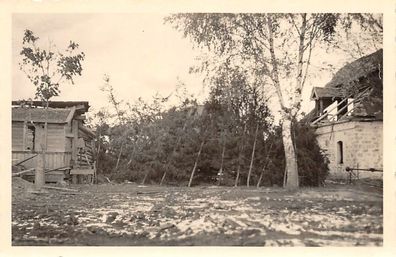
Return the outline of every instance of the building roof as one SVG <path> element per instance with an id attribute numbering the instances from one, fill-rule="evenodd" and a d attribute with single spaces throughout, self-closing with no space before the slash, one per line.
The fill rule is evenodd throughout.
<path id="1" fill-rule="evenodd" d="M 354 109 L 351 113 L 352 116 L 357 118 L 366 117 L 378 119 L 382 119 L 383 105 L 383 83 L 382 79 L 383 67 L 382 63 L 383 55 L 383 50 L 381 49 L 371 54 L 358 59 L 346 65 L 336 72 L 332 80 L 325 85 L 325 87 L 314 87 L 311 94 L 311 100 L 317 100 L 321 98 L 344 98 L 352 96 L 357 97 L 364 88 L 370 88 L 371 90 L 364 94 L 360 100 L 355 104 Z M 311 120 L 315 117 L 304 117 L 304 120 Z M 309 116 L 313 116 L 314 112 L 311 111 Z"/>
<path id="2" fill-rule="evenodd" d="M 49 123 L 67 123 L 67 119 L 72 110 L 70 109 L 60 109 L 50 108 L 46 109 L 42 108 L 35 108 L 17 107 L 13 107 L 12 110 L 12 121 L 26 121 L 39 122 L 43 122 L 47 121 Z"/>
<path id="3" fill-rule="evenodd" d="M 314 87 L 311 94 L 311 99 L 316 100 L 320 98 L 343 98 L 344 96 L 342 90 L 335 88 Z"/>
<path id="4" fill-rule="evenodd" d="M 48 107 L 55 108 L 69 108 L 75 106 L 80 106 L 79 110 L 78 110 L 80 114 L 87 112 L 90 106 L 88 101 L 49 101 L 48 103 Z M 43 107 L 43 102 L 41 101 L 33 101 L 22 100 L 18 101 L 12 101 L 12 105 L 14 106 L 18 105 L 19 106 L 27 105 L 37 107 Z"/>
<path id="5" fill-rule="evenodd" d="M 325 85 L 326 88 L 332 87 L 333 88 L 339 88 L 346 85 L 353 84 L 353 82 L 358 82 L 360 78 L 365 77 L 370 74 L 374 72 L 382 71 L 383 50 L 381 49 L 371 54 L 358 59 L 344 66 L 339 70 L 336 73 L 330 82 Z"/>
<path id="6" fill-rule="evenodd" d="M 356 85 L 364 78 L 370 77 L 373 74 L 378 74 L 381 70 L 381 75 L 383 68 L 382 69 L 383 50 L 381 49 L 371 54 L 358 59 L 342 67 L 324 87 L 314 87 L 311 94 L 311 99 L 339 97 L 348 97 L 348 95 L 357 90 Z M 371 81 L 371 86 L 380 86 L 382 89 L 382 80 L 380 81 Z"/>

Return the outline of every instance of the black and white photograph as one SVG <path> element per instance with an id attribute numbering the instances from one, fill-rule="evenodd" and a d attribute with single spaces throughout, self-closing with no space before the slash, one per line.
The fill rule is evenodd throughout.
<path id="1" fill-rule="evenodd" d="M 10 243 L 12 247 L 31 246 L 173 246 L 298 247 L 384 247 L 384 172 L 395 173 L 384 166 L 385 142 L 384 77 L 396 71 L 384 68 L 384 12 L 302 12 L 291 9 L 287 12 L 268 12 L 260 10 L 255 12 L 231 11 L 107 12 L 15 12 L 10 14 L 11 95 L 8 102 L 10 137 L 9 161 L 10 169 L 2 174 L 10 177 Z"/>

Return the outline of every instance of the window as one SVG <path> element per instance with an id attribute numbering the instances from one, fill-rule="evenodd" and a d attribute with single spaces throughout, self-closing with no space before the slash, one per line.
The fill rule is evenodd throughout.
<path id="1" fill-rule="evenodd" d="M 26 130 L 25 145 L 25 150 L 35 151 L 35 127 L 31 125 L 28 125 Z"/>
<path id="2" fill-rule="evenodd" d="M 338 141 L 337 144 L 337 163 L 339 164 L 343 164 L 343 143 L 342 141 Z"/>

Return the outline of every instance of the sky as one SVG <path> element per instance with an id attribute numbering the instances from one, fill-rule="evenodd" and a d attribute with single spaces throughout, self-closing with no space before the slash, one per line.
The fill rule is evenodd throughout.
<path id="1" fill-rule="evenodd" d="M 82 100 L 89 101 L 91 106 L 96 109 L 108 105 L 106 95 L 100 89 L 103 85 L 104 74 L 108 74 L 117 98 L 126 101 L 132 101 L 138 97 L 148 99 L 157 92 L 164 96 L 169 95 L 179 81 L 183 81 L 187 87 L 188 91 L 200 97 L 204 95 L 201 76 L 196 74 L 189 74 L 189 67 L 197 63 L 194 58 L 200 53 L 194 50 L 189 40 L 183 39 L 181 34 L 170 26 L 163 24 L 163 18 L 167 15 L 155 14 L 30 14 L 18 14 L 13 16 L 13 33 L 12 37 L 13 55 L 12 100 L 34 98 L 35 88 L 17 66 L 21 59 L 19 54 L 22 48 L 23 31 L 30 28 L 39 38 L 45 48 L 48 44 L 48 40 L 53 41 L 58 49 L 64 50 L 70 40 L 77 42 L 81 51 L 85 52 L 85 59 L 82 64 L 83 68 L 82 76 L 75 78 L 75 86 L 68 83 L 61 85 L 61 95 L 52 100 Z"/>
<path id="2" fill-rule="evenodd" d="M 117 99 L 132 102 L 139 97 L 147 100 L 157 93 L 163 96 L 167 96 L 173 92 L 179 80 L 186 85 L 187 90 L 201 100 L 207 95 L 207 88 L 203 87 L 202 75 L 189 73 L 189 67 L 199 64 L 196 59 L 201 52 L 193 48 L 193 44 L 169 24 L 164 24 L 164 18 L 168 14 L 154 13 L 118 14 L 53 14 L 13 14 L 12 21 L 12 56 L 13 62 L 12 85 L 12 100 L 34 98 L 35 88 L 19 68 L 18 64 L 21 60 L 20 52 L 22 48 L 23 33 L 25 29 L 30 29 L 38 36 L 43 47 L 47 47 L 50 39 L 60 51 L 66 48 L 70 40 L 77 42 L 85 55 L 82 76 L 74 78 L 75 86 L 68 83 L 61 85 L 61 92 L 59 97 L 52 98 L 52 100 L 89 101 L 93 111 L 109 106 L 106 94 L 99 89 L 103 86 L 103 74 L 108 74 Z M 331 79 L 333 72 L 322 72 L 308 81 L 303 92 L 302 111 L 309 112 L 313 107 L 314 103 L 309 98 L 313 86 L 323 86 Z M 334 55 L 330 58 L 325 58 L 327 62 L 338 68 L 345 64 L 345 58 Z M 320 65 L 324 53 L 319 51 L 312 59 L 312 65 Z M 174 96 L 171 101 L 177 101 Z"/>

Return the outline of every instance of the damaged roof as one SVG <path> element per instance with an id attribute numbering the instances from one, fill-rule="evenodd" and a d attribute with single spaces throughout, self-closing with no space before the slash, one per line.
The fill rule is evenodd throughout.
<path id="1" fill-rule="evenodd" d="M 354 117 L 382 119 L 383 109 L 383 83 L 382 79 L 383 69 L 383 50 L 381 49 L 373 53 L 358 59 L 342 67 L 324 87 L 314 87 L 311 94 L 311 100 L 317 100 L 325 98 L 332 98 L 333 102 L 337 98 L 357 97 L 366 88 L 372 88 L 368 92 L 362 96 L 359 100 L 354 103 L 354 107 L 351 116 Z M 309 118 L 304 117 L 304 120 L 311 120 L 316 117 Z M 315 112 L 310 111 L 312 117 Z"/>
<path id="2" fill-rule="evenodd" d="M 24 121 L 43 122 L 47 121 L 49 123 L 67 123 L 67 119 L 69 115 L 72 110 L 70 109 L 62 109 L 48 108 L 47 110 L 43 108 L 39 108 L 14 107 L 12 110 L 12 121 Z"/>
<path id="3" fill-rule="evenodd" d="M 332 80 L 325 85 L 326 88 L 341 88 L 341 87 L 352 83 L 357 82 L 363 77 L 365 77 L 370 74 L 374 72 L 382 72 L 383 68 L 382 69 L 383 50 L 381 49 L 371 54 L 358 59 L 348 64 L 347 64 L 337 71 Z"/>
<path id="4" fill-rule="evenodd" d="M 345 98 L 351 94 L 359 91 L 362 86 L 381 87 L 382 92 L 382 75 L 383 67 L 382 69 L 383 50 L 381 49 L 371 54 L 358 59 L 342 67 L 324 87 L 314 87 L 311 94 L 311 99 L 341 97 Z M 368 81 L 364 81 L 365 78 Z"/>

